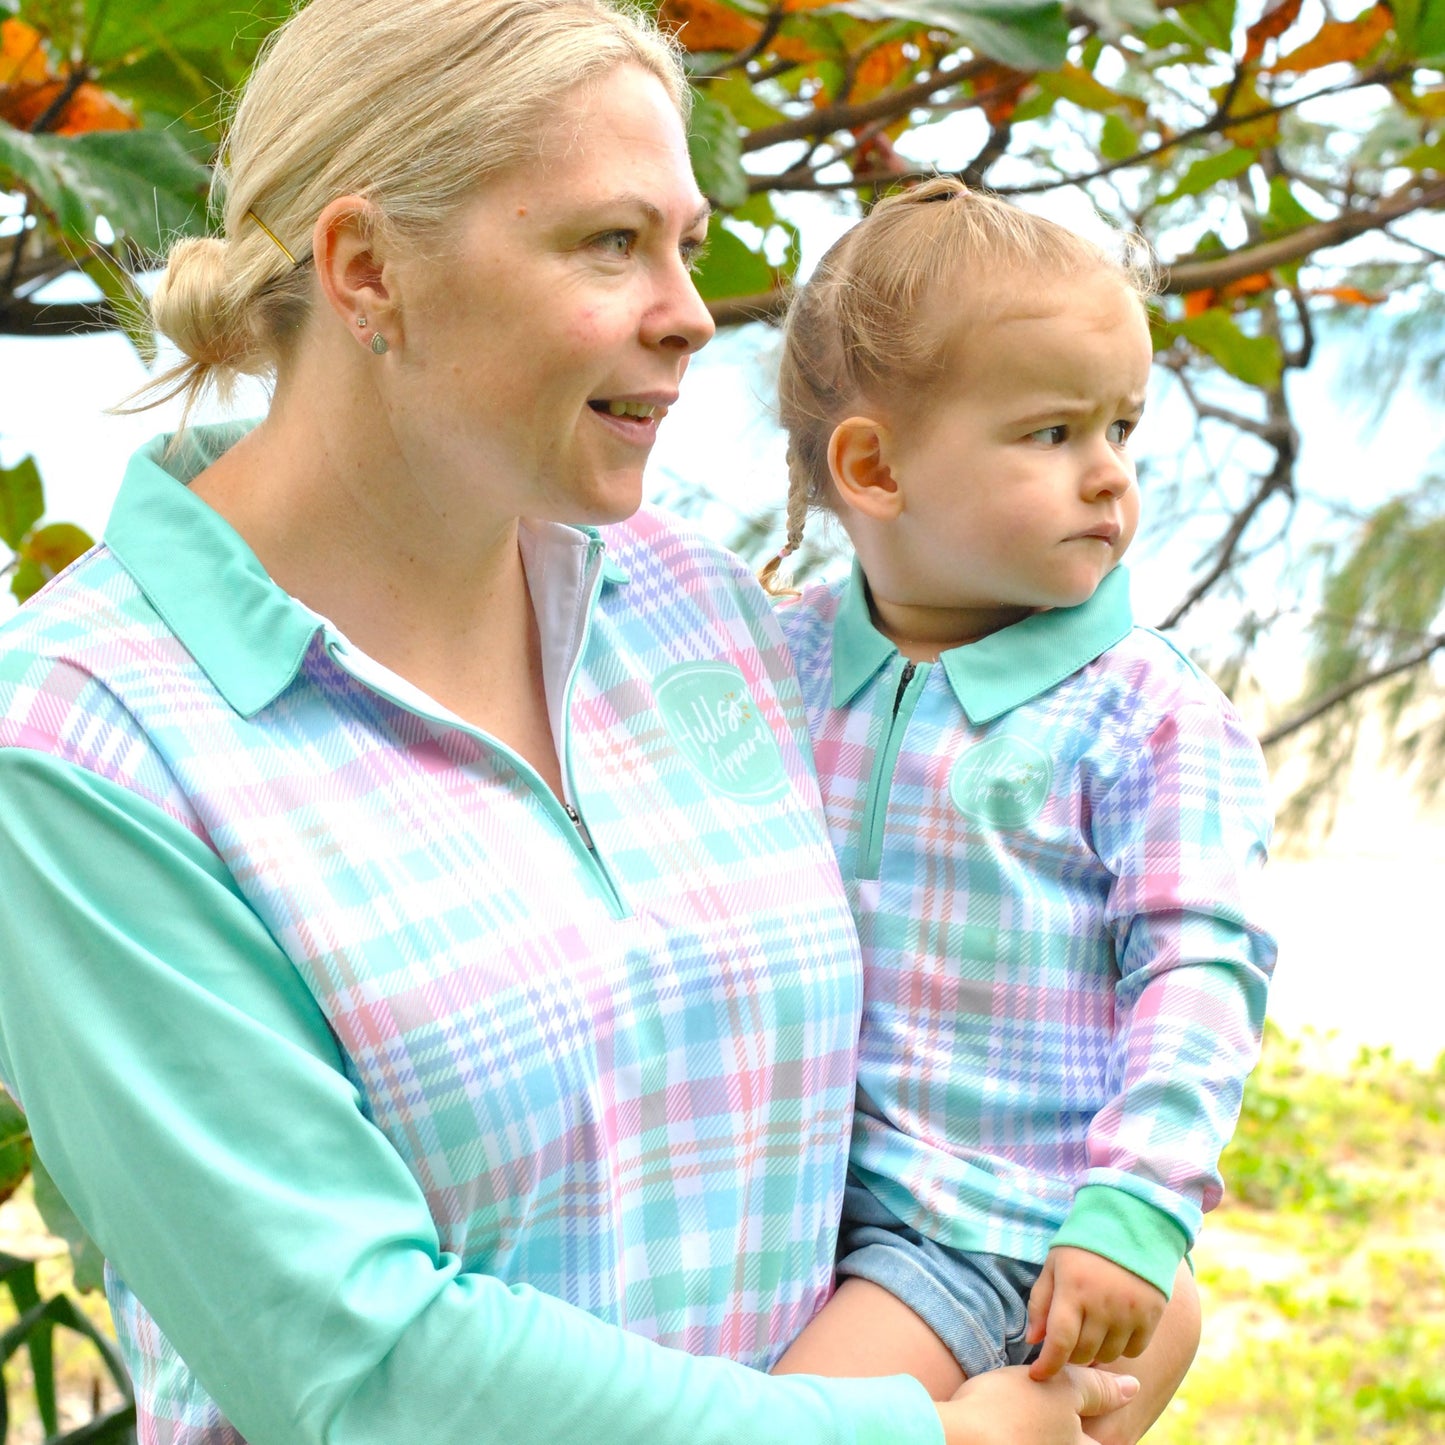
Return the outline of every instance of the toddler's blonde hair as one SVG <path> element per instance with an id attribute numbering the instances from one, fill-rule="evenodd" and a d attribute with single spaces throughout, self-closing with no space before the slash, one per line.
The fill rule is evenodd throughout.
<path id="1" fill-rule="evenodd" d="M 783 592 L 775 578 L 782 559 L 799 548 L 810 509 L 833 510 L 827 452 L 834 427 L 862 405 L 885 406 L 906 417 L 923 414 L 969 329 L 1018 304 L 1025 287 L 1101 271 L 1112 273 L 1144 303 L 1157 284 L 1155 267 L 1145 242 L 1121 232 L 1117 251 L 952 178 L 938 177 L 886 198 L 829 249 L 808 282 L 795 291 L 786 316 L 778 386 L 779 419 L 787 435 L 788 492 L 785 547 L 760 573 L 765 586 Z"/>

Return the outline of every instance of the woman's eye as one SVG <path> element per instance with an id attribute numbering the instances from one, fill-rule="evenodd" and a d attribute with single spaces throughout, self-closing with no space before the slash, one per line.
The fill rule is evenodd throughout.
<path id="1" fill-rule="evenodd" d="M 636 233 L 628 230 L 616 230 L 601 234 L 593 242 L 594 246 L 610 255 L 622 258 L 630 257 L 636 241 Z"/>
<path id="2" fill-rule="evenodd" d="M 1029 440 L 1043 446 L 1061 446 L 1067 439 L 1067 427 L 1059 425 L 1039 429 L 1029 435 Z"/>
<path id="3" fill-rule="evenodd" d="M 708 249 L 708 243 L 706 238 L 684 240 L 681 244 L 679 249 L 682 260 L 686 268 L 690 271 L 696 271 L 700 265 Z"/>
<path id="4" fill-rule="evenodd" d="M 1108 435 L 1110 442 L 1120 447 L 1125 444 L 1137 425 L 1135 422 L 1121 419 L 1114 422 L 1109 426 Z"/>

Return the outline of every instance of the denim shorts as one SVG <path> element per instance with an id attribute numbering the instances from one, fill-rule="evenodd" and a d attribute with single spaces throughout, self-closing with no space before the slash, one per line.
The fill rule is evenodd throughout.
<path id="1" fill-rule="evenodd" d="M 1026 1343 L 1028 1296 L 1043 1266 L 990 1254 L 964 1252 L 936 1243 L 896 1218 L 873 1194 L 850 1174 L 845 1190 L 837 1269 L 838 1275 L 868 1279 L 899 1299 L 929 1326 L 951 1352 L 967 1378 L 1004 1366 L 1031 1362 L 1040 1347 Z"/>

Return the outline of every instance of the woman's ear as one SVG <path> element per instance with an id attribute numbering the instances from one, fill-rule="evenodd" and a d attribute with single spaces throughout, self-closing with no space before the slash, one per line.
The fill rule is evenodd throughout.
<path id="1" fill-rule="evenodd" d="M 897 480 L 885 459 L 889 438 L 886 424 L 865 416 L 853 416 L 842 421 L 833 429 L 828 446 L 828 461 L 834 487 L 842 504 L 849 509 L 878 521 L 891 521 L 902 511 L 902 494 Z"/>
<path id="2" fill-rule="evenodd" d="M 374 350 L 376 337 L 385 338 L 385 350 L 399 342 L 400 314 L 393 282 L 393 267 L 375 220 L 375 207 L 361 196 L 347 195 L 331 201 L 318 215 L 313 231 L 313 257 L 319 285 L 332 311 L 344 322 L 358 343 Z"/>

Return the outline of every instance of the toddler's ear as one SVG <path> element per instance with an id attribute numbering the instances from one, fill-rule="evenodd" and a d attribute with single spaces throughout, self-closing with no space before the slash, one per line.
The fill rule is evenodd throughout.
<path id="1" fill-rule="evenodd" d="M 835 490 L 841 503 L 847 508 L 878 521 L 890 521 L 901 512 L 902 496 L 898 483 L 885 459 L 888 434 L 885 424 L 865 416 L 852 416 L 839 423 L 831 435 L 828 448 L 828 462 Z"/>

